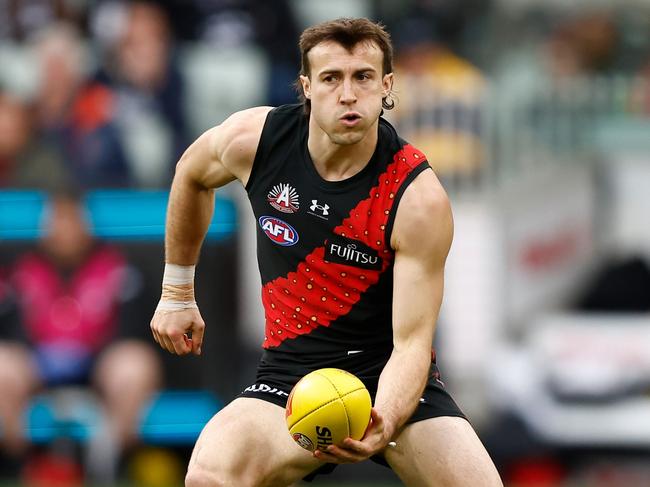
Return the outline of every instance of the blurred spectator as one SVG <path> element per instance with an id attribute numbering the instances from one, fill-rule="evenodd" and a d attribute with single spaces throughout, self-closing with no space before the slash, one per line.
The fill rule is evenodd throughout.
<path id="1" fill-rule="evenodd" d="M 468 61 L 454 53 L 435 30 L 435 24 L 430 18 L 407 18 L 395 32 L 396 56 L 395 109 L 387 114 L 396 124 L 406 140 L 422 149 L 434 169 L 442 178 L 475 174 L 480 168 L 483 158 L 480 117 L 483 101 L 485 81 L 480 71 Z"/>
<path id="2" fill-rule="evenodd" d="M 0 387 L 2 391 L 2 400 L 0 400 L 0 444 L 4 452 L 11 457 L 18 457 L 24 452 L 27 445 L 24 437 L 22 420 L 21 416 L 25 410 L 30 396 L 36 389 L 38 384 L 36 364 L 20 343 L 23 336 L 22 331 L 17 324 L 17 313 L 16 304 L 10 287 L 7 273 L 0 267 Z"/>
<path id="3" fill-rule="evenodd" d="M 605 13 L 589 13 L 573 18 L 565 19 L 556 26 L 541 44 L 541 57 L 531 57 L 530 61 L 540 62 L 551 78 L 559 81 L 586 75 L 592 75 L 604 74 L 610 71 L 616 58 L 616 49 L 618 42 L 618 35 L 616 26 L 611 16 Z"/>
<path id="4" fill-rule="evenodd" d="M 56 24 L 39 33 L 33 42 L 39 69 L 40 80 L 36 100 L 36 117 L 41 136 L 47 141 L 59 147 L 64 154 L 71 173 L 75 176 L 77 185 L 85 188 L 129 185 L 131 181 L 128 165 L 114 118 L 116 98 L 108 87 L 87 80 L 88 63 L 85 57 L 83 41 L 72 26 L 64 24 Z"/>
<path id="5" fill-rule="evenodd" d="M 501 56 L 501 64 L 496 70 L 501 82 L 507 83 L 505 90 L 510 96 L 532 92 L 539 92 L 541 87 L 548 87 L 586 76 L 593 76 L 611 71 L 617 56 L 618 36 L 617 27 L 611 15 L 604 13 L 586 13 L 578 17 L 565 18 L 549 31 L 541 41 L 530 45 L 512 45 L 510 51 Z"/>
<path id="6" fill-rule="evenodd" d="M 296 96 L 292 86 L 297 74 L 296 67 L 299 63 L 299 53 L 296 43 L 300 30 L 292 4 L 286 0 L 267 0 L 262 2 L 253 0 L 228 0 L 212 1 L 194 0 L 193 5 L 197 15 L 196 30 L 196 38 L 211 45 L 216 49 L 229 49 L 252 45 L 257 46 L 263 50 L 269 61 L 269 77 L 265 95 L 265 103 L 274 106 L 296 102 Z M 226 77 L 229 68 L 224 67 Z"/>
<path id="7" fill-rule="evenodd" d="M 617 49 L 619 45 L 619 35 L 616 23 L 612 14 L 608 12 L 596 12 L 584 15 L 566 23 L 561 30 L 577 52 L 579 62 L 583 71 L 594 75 L 611 73 L 616 66 L 617 58 Z"/>
<path id="8" fill-rule="evenodd" d="M 634 114 L 638 114 L 646 116 L 650 116 L 650 54 L 647 61 L 642 66 L 634 80 L 628 104 L 629 111 Z"/>
<path id="9" fill-rule="evenodd" d="M 501 120 L 522 136 L 521 142 L 531 154 L 536 150 L 556 152 L 575 150 L 585 139 L 585 131 L 589 126 L 594 111 L 607 96 L 605 91 L 595 92 L 589 90 L 589 80 L 610 72 L 614 65 L 619 35 L 613 19 L 608 13 L 586 12 L 578 16 L 563 19 L 553 27 L 541 41 L 531 46 L 513 46 L 512 51 L 503 56 L 501 65 L 497 68 L 495 78 L 499 96 L 493 98 L 493 105 Z"/>
<path id="10" fill-rule="evenodd" d="M 58 21 L 67 21 L 81 27 L 84 22 L 86 2 L 80 2 L 73 0 L 21 0 L 17 1 L 0 1 L 0 39 L 23 41 L 27 39 L 33 34 L 46 27 Z"/>
<path id="11" fill-rule="evenodd" d="M 255 8 L 253 14 L 255 19 L 257 43 L 265 50 L 270 62 L 270 67 L 267 101 L 268 105 L 275 106 L 296 102 L 296 95 L 293 87 L 293 83 L 297 75 L 296 67 L 300 64 L 299 51 L 296 47 L 296 40 L 299 36 L 298 22 L 291 6 L 286 0 L 272 0 L 254 3 Z"/>
<path id="12" fill-rule="evenodd" d="M 0 188 L 29 188 L 51 190 L 56 190 L 68 184 L 70 178 L 64 165 L 62 156 L 56 148 L 48 145 L 34 137 L 32 114 L 27 102 L 16 96 L 0 90 Z"/>
<path id="13" fill-rule="evenodd" d="M 109 4 L 105 7 L 124 9 L 121 13 L 122 23 L 118 25 L 118 33 L 108 47 L 108 59 L 99 79 L 117 93 L 117 119 L 124 142 L 135 183 L 141 187 L 156 187 L 167 186 L 171 180 L 174 165 L 188 144 L 186 116 L 184 102 L 185 83 L 173 50 L 173 41 L 167 16 L 164 10 L 154 2 L 137 1 L 129 4 Z"/>
<path id="14" fill-rule="evenodd" d="M 0 344 L 0 389 L 4 398 L 0 403 L 0 420 L 3 430 L 2 441 L 11 452 L 18 453 L 26 447 L 22 419 L 25 406 L 36 387 L 77 386 L 94 385 L 103 404 L 109 428 L 119 449 L 131 446 L 137 441 L 137 426 L 142 407 L 161 383 L 161 361 L 152 347 L 141 339 L 148 337 L 146 311 L 140 303 L 142 287 L 141 279 L 117 248 L 94 240 L 90 233 L 83 207 L 75 195 L 59 193 L 51 198 L 44 222 L 43 235 L 36 250 L 24 254 L 17 260 L 11 273 L 11 285 L 15 295 L 16 313 L 1 313 L 7 323 L 13 315 L 12 324 L 3 326 Z M 5 287 L 0 292 L 7 296 Z M 5 298 L 3 309 L 8 309 Z"/>
<path id="15" fill-rule="evenodd" d="M 252 46 L 262 49 L 269 61 L 269 69 L 268 84 L 265 88 L 263 103 L 274 106 L 296 102 L 296 95 L 293 89 L 293 82 L 296 77 L 296 67 L 300 61 L 296 43 L 300 30 L 292 3 L 286 0 L 269 0 L 262 2 L 255 0 L 221 0 L 215 1 L 193 0 L 183 5 L 183 14 L 194 16 L 192 38 L 208 44 L 216 49 L 226 50 Z M 164 2 L 173 13 L 175 21 L 179 13 L 172 0 Z M 222 67 L 227 77 L 228 67 Z M 175 26 L 179 30 L 178 21 Z"/>

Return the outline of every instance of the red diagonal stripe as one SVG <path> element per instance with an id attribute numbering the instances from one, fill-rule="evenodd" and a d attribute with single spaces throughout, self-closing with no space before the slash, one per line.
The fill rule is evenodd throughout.
<path id="1" fill-rule="evenodd" d="M 324 261 L 325 246 L 317 247 L 291 272 L 285 277 L 277 278 L 263 286 L 262 299 L 266 315 L 266 329 L 264 347 L 269 348 L 277 346 L 286 339 L 309 333 L 318 326 L 328 326 L 335 320 L 348 313 L 369 287 L 377 283 L 381 274 L 390 266 L 393 260 L 393 252 L 385 245 L 385 229 L 397 190 L 410 171 L 424 160 L 424 155 L 409 145 L 405 145 L 394 157 L 392 162 L 378 178 L 378 184 L 371 189 L 367 198 L 361 201 L 334 230 L 334 234 L 358 240 L 377 251 L 382 259 L 382 270 L 368 270 L 342 264 L 332 263 Z"/>

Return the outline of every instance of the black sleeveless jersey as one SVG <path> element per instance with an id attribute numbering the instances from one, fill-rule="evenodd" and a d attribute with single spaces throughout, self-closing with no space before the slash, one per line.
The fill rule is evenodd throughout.
<path id="1" fill-rule="evenodd" d="M 394 252 L 390 245 L 390 236 L 399 200 L 408 184 L 423 170 L 429 167 L 424 155 L 400 139 L 391 125 L 380 117 L 378 144 L 370 161 L 360 172 L 345 180 L 333 182 L 324 180 L 316 171 L 307 149 L 308 119 L 301 105 L 286 105 L 271 110 L 267 116 L 249 180 L 246 187 L 257 222 L 257 255 L 262 281 L 262 294 L 266 323 L 263 347 L 269 352 L 282 352 L 282 356 L 296 358 L 363 351 L 372 351 L 386 355 L 392 350 L 392 275 Z"/>

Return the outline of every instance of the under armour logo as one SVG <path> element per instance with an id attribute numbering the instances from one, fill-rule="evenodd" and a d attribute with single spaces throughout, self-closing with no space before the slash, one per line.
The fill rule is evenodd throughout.
<path id="1" fill-rule="evenodd" d="M 310 201 L 312 201 L 312 205 L 310 206 L 310 210 L 313 212 L 317 210 L 319 210 L 323 216 L 328 216 L 329 214 L 329 205 L 325 204 L 324 205 L 320 205 L 316 199 L 314 199 Z"/>

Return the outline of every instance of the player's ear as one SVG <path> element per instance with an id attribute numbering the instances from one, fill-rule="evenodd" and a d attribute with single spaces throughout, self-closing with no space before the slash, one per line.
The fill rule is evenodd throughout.
<path id="1" fill-rule="evenodd" d="M 308 76 L 300 75 L 300 80 L 305 98 L 307 99 L 311 99 L 311 87 L 310 80 Z"/>
<path id="2" fill-rule="evenodd" d="M 394 77 L 393 79 L 393 73 L 388 73 L 383 76 L 382 82 L 383 92 L 383 97 L 387 97 L 388 96 L 392 93 Z"/>

